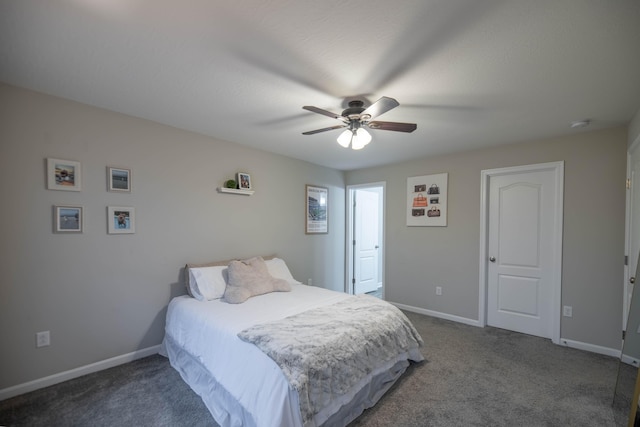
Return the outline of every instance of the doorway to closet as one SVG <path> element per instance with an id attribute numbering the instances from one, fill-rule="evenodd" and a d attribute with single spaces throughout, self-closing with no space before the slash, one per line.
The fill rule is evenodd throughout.
<path id="1" fill-rule="evenodd" d="M 384 299 L 384 224 L 385 182 L 347 186 L 347 247 L 346 292 L 352 294 L 369 294 Z"/>
<path id="2" fill-rule="evenodd" d="M 481 194 L 480 302 L 479 317 L 481 325 L 488 325 L 551 339 L 557 345 L 560 341 L 560 325 L 562 249 L 564 162 L 555 162 L 487 170 L 482 171 Z"/>

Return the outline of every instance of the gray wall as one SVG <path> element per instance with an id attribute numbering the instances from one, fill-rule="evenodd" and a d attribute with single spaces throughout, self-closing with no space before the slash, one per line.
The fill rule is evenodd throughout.
<path id="1" fill-rule="evenodd" d="M 629 125 L 628 138 L 628 145 L 630 149 L 631 146 L 640 135 L 640 109 L 632 119 Z"/>
<path id="2" fill-rule="evenodd" d="M 386 298 L 391 301 L 422 309 L 473 320 L 478 320 L 480 204 L 480 175 L 482 170 L 512 166 L 565 160 L 565 170 L 562 304 L 573 306 L 573 318 L 562 318 L 561 338 L 620 350 L 622 317 L 625 193 L 627 128 L 617 128 L 611 130 L 580 133 L 574 136 L 423 159 L 404 163 L 348 172 L 345 177 L 348 185 L 387 181 L 386 244 Z M 406 227 L 405 222 L 406 184 L 407 177 L 449 172 L 448 227 Z M 443 286 L 443 296 L 436 297 L 435 286 Z"/>
<path id="3" fill-rule="evenodd" d="M 157 345 L 162 341 L 166 307 L 171 297 L 185 292 L 179 276 L 185 262 L 200 262 L 275 253 L 286 259 L 295 277 L 304 282 L 312 277 L 314 285 L 344 290 L 344 177 L 342 172 L 216 140 L 163 125 L 0 84 L 0 160 L 2 205 L 0 256 L 0 389 Z M 327 186 L 330 194 L 330 234 L 309 236 L 304 234 L 305 187 L 306 183 Z M 83 182 L 81 192 L 46 190 L 45 159 L 49 157 L 81 161 Z M 52 207 L 55 203 L 81 205 L 85 208 L 85 232 L 80 235 L 52 234 Z M 106 210 L 109 205 L 136 207 L 136 233 L 132 235 L 107 235 Z M 106 192 L 106 165 L 132 168 L 133 193 L 129 194 Z M 216 187 L 239 171 L 250 173 L 256 194 L 250 197 L 216 193 Z M 35 332 L 51 330 L 51 347 L 35 349 Z"/>

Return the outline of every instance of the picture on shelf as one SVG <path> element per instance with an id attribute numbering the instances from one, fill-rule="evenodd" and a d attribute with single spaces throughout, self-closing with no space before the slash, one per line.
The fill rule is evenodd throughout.
<path id="1" fill-rule="evenodd" d="M 237 181 L 238 189 L 243 190 L 252 190 L 250 174 L 240 172 L 238 173 L 237 174 Z"/>

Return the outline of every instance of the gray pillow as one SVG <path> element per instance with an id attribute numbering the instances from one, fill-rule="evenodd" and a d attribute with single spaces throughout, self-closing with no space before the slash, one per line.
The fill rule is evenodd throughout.
<path id="1" fill-rule="evenodd" d="M 277 279 L 270 275 L 266 265 L 262 257 L 256 257 L 242 261 L 231 261 L 228 266 L 228 281 L 223 298 L 226 302 L 235 304 L 241 303 L 254 296 L 260 295 L 276 291 L 291 291 L 291 286 L 287 281 L 282 279 Z"/>

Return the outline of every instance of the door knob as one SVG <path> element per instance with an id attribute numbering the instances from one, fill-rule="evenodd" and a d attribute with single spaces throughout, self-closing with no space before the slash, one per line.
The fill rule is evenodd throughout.
<path id="1" fill-rule="evenodd" d="M 496 258 L 492 256 L 489 258 L 490 263 L 491 261 L 493 264 L 496 260 Z"/>
<path id="2" fill-rule="evenodd" d="M 377 245 L 375 245 L 375 249 L 378 249 L 380 247 Z"/>
<path id="3" fill-rule="evenodd" d="M 632 284 L 636 283 L 635 282 L 635 277 L 630 277 L 629 282 Z"/>

